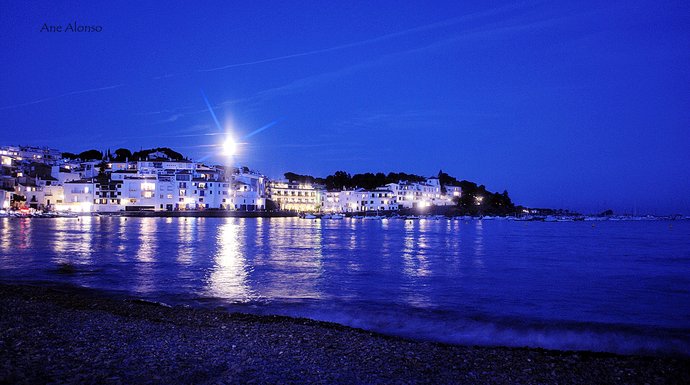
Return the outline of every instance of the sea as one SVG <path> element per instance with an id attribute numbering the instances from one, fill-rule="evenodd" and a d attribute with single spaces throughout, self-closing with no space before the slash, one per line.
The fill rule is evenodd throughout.
<path id="1" fill-rule="evenodd" d="M 114 295 L 174 305 L 210 308 L 263 315 L 281 315 L 327 321 L 404 338 L 468 345 L 530 347 L 655 355 L 690 355 L 690 220 L 665 221 L 525 222 L 501 220 L 427 219 L 340 220 L 287 218 L 176 218 L 80 217 L 76 218 L 0 218 L 0 282 L 54 286 L 67 285 L 93 289 Z"/>

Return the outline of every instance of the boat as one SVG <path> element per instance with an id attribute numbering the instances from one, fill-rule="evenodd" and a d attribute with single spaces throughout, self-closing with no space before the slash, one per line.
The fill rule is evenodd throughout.
<path id="1" fill-rule="evenodd" d="M 342 219 L 345 217 L 341 214 L 332 214 L 330 217 L 330 219 Z"/>
<path id="2" fill-rule="evenodd" d="M 306 219 L 317 219 L 317 217 L 315 215 L 311 214 L 306 214 L 301 218 Z"/>

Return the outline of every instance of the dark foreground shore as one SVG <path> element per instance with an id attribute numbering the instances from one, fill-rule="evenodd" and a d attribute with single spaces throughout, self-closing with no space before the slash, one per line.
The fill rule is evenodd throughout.
<path id="1" fill-rule="evenodd" d="M 267 383 L 337 383 L 572 384 L 597 384 L 614 383 L 631 384 L 690 383 L 690 360 L 685 358 L 623 356 L 607 354 L 515 348 L 465 347 L 399 339 L 328 323 L 282 317 L 263 317 L 180 307 L 171 308 L 132 300 L 113 299 L 90 291 L 0 284 L 0 384 L 79 383 L 125 384 L 152 383 L 166 384 Z"/>

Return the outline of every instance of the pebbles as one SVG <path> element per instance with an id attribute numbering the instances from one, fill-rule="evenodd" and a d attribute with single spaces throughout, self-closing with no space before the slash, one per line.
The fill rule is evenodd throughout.
<path id="1" fill-rule="evenodd" d="M 461 383 L 523 384 L 626 383 L 690 383 L 690 359 L 684 358 L 625 356 L 582 352 L 568 352 L 512 348 L 455 346 L 394 338 L 338 325 L 309 320 L 224 313 L 220 311 L 178 307 L 170 308 L 154 304 L 108 298 L 82 290 L 58 291 L 40 287 L 0 285 L 0 383 L 33 384 L 40 383 L 167 384 L 208 383 Z"/>

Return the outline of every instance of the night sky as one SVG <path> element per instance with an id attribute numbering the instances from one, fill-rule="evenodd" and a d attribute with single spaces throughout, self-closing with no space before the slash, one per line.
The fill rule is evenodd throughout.
<path id="1" fill-rule="evenodd" d="M 442 170 L 454 176 L 484 184 L 493 192 L 507 189 L 515 202 L 534 207 L 556 207 L 589 212 L 604 211 L 670 214 L 690 211 L 690 1 L 552 2 L 427 2 L 224 1 L 165 5 L 161 2 L 38 2 L 1 0 L 0 5 L 0 143 L 48 146 L 71 152 L 95 149 L 170 147 L 199 161 L 222 162 L 219 145 L 223 140 L 201 94 L 205 93 L 221 124 L 242 144 L 236 162 L 277 178 L 287 171 L 322 176 L 342 169 L 352 173 L 401 171 L 431 176 Z M 40 32 L 44 24 L 65 28 L 76 21 L 77 25 L 101 26 L 101 32 Z"/>

